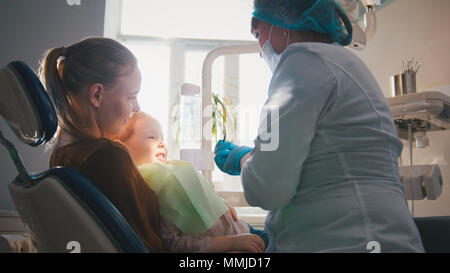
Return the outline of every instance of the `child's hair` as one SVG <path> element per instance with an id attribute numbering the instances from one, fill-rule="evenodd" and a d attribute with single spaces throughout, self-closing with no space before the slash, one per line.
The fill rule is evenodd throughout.
<path id="1" fill-rule="evenodd" d="M 121 142 L 125 142 L 133 135 L 136 122 L 140 119 L 150 116 L 147 113 L 143 112 L 139 111 L 141 112 L 137 112 L 133 113 L 131 117 L 126 124 L 122 127 L 122 131 L 121 132 L 117 137 Z"/>
<path id="2" fill-rule="evenodd" d="M 85 138 L 94 137 L 91 130 L 91 126 L 85 117 L 89 97 L 87 91 L 92 84 L 99 83 L 107 87 L 113 86 L 119 76 L 126 75 L 137 64 L 137 60 L 131 51 L 117 41 L 106 38 L 88 38 L 67 47 L 53 48 L 46 53 L 41 65 L 39 74 L 41 79 L 55 106 L 58 118 L 58 123 L 61 129 L 74 136 L 81 139 Z"/>

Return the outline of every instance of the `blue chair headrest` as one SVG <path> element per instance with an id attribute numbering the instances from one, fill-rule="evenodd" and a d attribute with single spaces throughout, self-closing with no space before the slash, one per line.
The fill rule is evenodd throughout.
<path id="1" fill-rule="evenodd" d="M 0 114 L 6 121 L 12 130 L 21 141 L 32 146 L 38 146 L 50 140 L 56 132 L 58 122 L 55 110 L 49 97 L 42 84 L 30 67 L 26 64 L 20 61 L 16 61 L 10 63 L 0 70 Z"/>

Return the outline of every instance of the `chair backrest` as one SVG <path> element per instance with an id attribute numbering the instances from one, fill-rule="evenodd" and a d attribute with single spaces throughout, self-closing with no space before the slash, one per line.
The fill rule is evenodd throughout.
<path id="1" fill-rule="evenodd" d="M 9 184 L 9 190 L 13 201 L 23 221 L 29 230 L 36 248 L 40 252 L 149 252 L 135 232 L 115 207 L 88 179 L 75 170 L 68 168 L 53 168 L 42 173 L 33 175 L 28 174 L 14 146 L 0 133 L 0 141 L 7 149 L 19 172 L 17 178 Z M 38 146 L 50 140 L 56 131 L 57 127 L 57 119 L 53 105 L 41 83 L 32 70 L 24 62 L 13 62 L 0 70 L 0 114 L 21 141 L 32 146 Z"/>
<path id="2" fill-rule="evenodd" d="M 450 253 L 450 216 L 443 216 L 439 217 L 433 217 L 413 218 L 417 226 L 422 239 L 422 242 L 424 246 L 425 252 L 436 253 Z"/>

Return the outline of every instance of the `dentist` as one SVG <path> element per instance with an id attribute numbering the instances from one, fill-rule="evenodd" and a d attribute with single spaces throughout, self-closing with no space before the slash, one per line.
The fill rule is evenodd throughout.
<path id="1" fill-rule="evenodd" d="M 266 252 L 369 252 L 374 250 L 381 252 L 424 252 L 420 236 L 408 209 L 399 175 L 397 159 L 401 153 L 403 145 L 397 136 L 391 112 L 376 81 L 364 63 L 345 47 L 352 41 L 352 27 L 345 11 L 337 0 L 255 0 L 251 31 L 261 46 L 261 54 L 273 73 L 268 95 L 254 148 L 235 145 L 229 142 L 219 141 L 215 148 L 215 162 L 222 171 L 232 175 L 241 175 L 245 196 L 249 204 L 269 210 L 265 224 L 265 231 L 269 234 L 270 242 Z"/>

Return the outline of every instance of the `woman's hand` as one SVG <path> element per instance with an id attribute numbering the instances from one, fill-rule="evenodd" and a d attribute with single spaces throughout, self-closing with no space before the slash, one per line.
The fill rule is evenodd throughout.
<path id="1" fill-rule="evenodd" d="M 247 233 L 245 234 L 229 235 L 223 236 L 211 237 L 211 252 L 221 253 L 230 252 L 242 252 L 259 253 L 263 253 L 265 249 L 265 245 L 264 241 L 260 236 L 252 234 Z"/>
<path id="2" fill-rule="evenodd" d="M 235 222 L 239 221 L 238 220 L 237 214 L 236 211 L 227 201 L 223 200 L 224 202 L 227 206 L 229 208 L 228 213 L 230 213 L 230 214 Z"/>
<path id="3" fill-rule="evenodd" d="M 260 236 L 252 234 L 240 234 L 232 236 L 232 243 L 231 250 L 234 251 L 242 251 L 254 253 L 264 253 L 265 248 L 265 244 L 263 239 Z"/>

